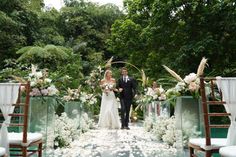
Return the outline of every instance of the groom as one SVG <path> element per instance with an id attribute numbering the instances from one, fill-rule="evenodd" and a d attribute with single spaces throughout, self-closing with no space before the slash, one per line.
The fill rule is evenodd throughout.
<path id="1" fill-rule="evenodd" d="M 122 124 L 121 129 L 125 129 L 129 130 L 130 128 L 128 127 L 129 119 L 130 108 L 132 103 L 132 100 L 136 93 L 136 84 L 135 80 L 131 77 L 128 76 L 128 71 L 124 66 L 121 70 L 122 77 L 118 80 L 118 86 L 120 93 L 121 112 L 121 122 Z"/>

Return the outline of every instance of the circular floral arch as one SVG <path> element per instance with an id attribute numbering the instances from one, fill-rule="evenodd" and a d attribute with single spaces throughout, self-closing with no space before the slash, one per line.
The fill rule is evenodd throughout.
<path id="1" fill-rule="evenodd" d="M 114 61 L 113 63 L 113 57 L 111 57 L 107 62 L 105 65 L 105 68 L 110 68 L 112 64 L 127 64 L 131 66 L 137 70 L 138 70 L 141 75 L 142 81 L 142 86 L 145 86 L 147 82 L 147 78 L 143 69 L 140 69 L 136 66 L 128 62 L 122 61 Z"/>

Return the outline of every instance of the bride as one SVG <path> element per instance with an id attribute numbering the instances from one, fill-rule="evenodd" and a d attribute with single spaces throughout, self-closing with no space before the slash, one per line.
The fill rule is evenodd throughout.
<path id="1" fill-rule="evenodd" d="M 120 119 L 118 113 L 117 101 L 115 96 L 114 91 L 119 91 L 114 87 L 116 86 L 116 82 L 114 78 L 112 78 L 112 71 L 110 70 L 106 70 L 104 75 L 104 79 L 101 80 L 100 85 L 103 91 L 102 96 L 100 112 L 98 126 L 102 128 L 115 129 L 121 128 L 120 127 Z"/>

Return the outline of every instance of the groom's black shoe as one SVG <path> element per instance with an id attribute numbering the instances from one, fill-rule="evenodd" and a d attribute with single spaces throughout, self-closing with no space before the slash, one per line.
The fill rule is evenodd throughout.
<path id="1" fill-rule="evenodd" d="M 122 130 L 126 128 L 124 127 L 123 125 L 121 128 Z"/>
<path id="2" fill-rule="evenodd" d="M 124 129 L 129 130 L 131 129 L 128 127 L 124 127 Z"/>

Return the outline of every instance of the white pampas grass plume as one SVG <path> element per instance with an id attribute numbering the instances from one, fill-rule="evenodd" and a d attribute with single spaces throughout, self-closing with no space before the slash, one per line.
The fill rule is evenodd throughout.
<path id="1" fill-rule="evenodd" d="M 107 69 L 111 68 L 111 66 L 113 59 L 113 55 L 107 62 L 105 65 L 106 70 Z"/>
<path id="2" fill-rule="evenodd" d="M 38 66 L 33 64 L 31 64 L 31 73 L 34 74 L 36 73 Z"/>
<path id="3" fill-rule="evenodd" d="M 175 79 L 180 82 L 184 82 L 184 80 L 175 72 L 166 66 L 164 64 L 163 66 Z"/>
<path id="4" fill-rule="evenodd" d="M 143 69 L 141 70 L 142 76 L 142 86 L 145 87 L 147 79 L 147 78 Z"/>
<path id="5" fill-rule="evenodd" d="M 197 73 L 197 77 L 201 76 L 201 74 L 202 76 L 204 71 L 206 64 L 207 66 L 207 59 L 204 57 L 203 57 L 198 67 Z"/>

